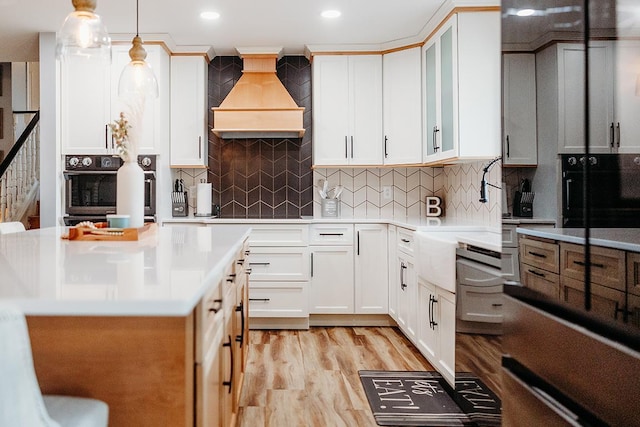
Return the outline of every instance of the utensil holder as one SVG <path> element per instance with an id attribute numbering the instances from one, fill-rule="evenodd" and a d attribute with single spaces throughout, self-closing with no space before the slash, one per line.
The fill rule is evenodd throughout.
<path id="1" fill-rule="evenodd" d="M 321 199 L 321 217 L 340 217 L 340 199 Z"/>

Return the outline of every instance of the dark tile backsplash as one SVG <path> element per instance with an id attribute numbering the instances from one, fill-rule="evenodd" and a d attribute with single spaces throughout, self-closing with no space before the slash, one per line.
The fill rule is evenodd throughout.
<path id="1" fill-rule="evenodd" d="M 213 189 L 213 203 L 221 205 L 221 216 L 227 218 L 297 218 L 303 215 L 313 215 L 313 185 L 311 133 L 311 65 L 304 56 L 286 56 L 277 62 L 277 74 L 299 107 L 304 107 L 304 125 L 306 132 L 302 139 L 220 139 L 211 133 L 209 137 L 209 166 L 208 179 Z M 242 74 L 242 59 L 235 57 L 217 57 L 209 64 L 209 108 L 219 106 Z M 213 127 L 212 118 L 209 114 L 209 128 Z"/>

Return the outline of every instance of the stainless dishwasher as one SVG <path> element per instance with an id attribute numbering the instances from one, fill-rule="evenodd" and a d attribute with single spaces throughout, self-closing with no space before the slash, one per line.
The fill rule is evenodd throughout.
<path id="1" fill-rule="evenodd" d="M 457 296 L 456 315 L 456 330 L 460 332 L 498 335 L 502 333 L 503 309 L 503 281 L 501 273 L 501 253 L 474 246 L 468 245 L 465 247 L 456 249 L 456 292 Z"/>

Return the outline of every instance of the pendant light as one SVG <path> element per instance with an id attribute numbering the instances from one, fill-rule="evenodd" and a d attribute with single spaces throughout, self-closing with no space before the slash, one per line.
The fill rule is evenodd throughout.
<path id="1" fill-rule="evenodd" d="M 62 59 L 69 56 L 77 56 L 94 57 L 110 61 L 111 57 L 111 41 L 106 28 L 99 15 L 94 13 L 97 1 L 95 0 L 71 0 L 75 10 L 67 16 L 57 36 L 56 51 L 57 56 Z"/>
<path id="2" fill-rule="evenodd" d="M 125 67 L 122 72 L 119 79 L 118 92 L 119 96 L 142 95 L 157 98 L 159 93 L 158 83 L 154 73 L 149 64 L 145 61 L 147 54 L 143 46 L 143 42 L 139 35 L 139 13 L 138 0 L 136 0 L 136 35 L 132 41 L 132 46 L 129 53 L 131 60 Z"/>

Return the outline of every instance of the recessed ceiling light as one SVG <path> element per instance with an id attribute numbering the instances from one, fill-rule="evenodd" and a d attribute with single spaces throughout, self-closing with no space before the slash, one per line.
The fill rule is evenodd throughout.
<path id="1" fill-rule="evenodd" d="M 341 16 L 341 12 L 337 10 L 326 10 L 321 13 L 321 15 L 322 17 L 327 18 L 336 18 L 340 16 Z"/>
<path id="2" fill-rule="evenodd" d="M 517 16 L 524 17 L 534 15 L 536 11 L 534 9 L 530 9 L 530 8 L 528 9 L 522 9 L 517 11 Z"/>
<path id="3" fill-rule="evenodd" d="M 202 12 L 200 15 L 201 18 L 207 20 L 214 20 L 219 18 L 220 16 L 221 15 L 217 12 L 209 11 L 204 11 L 206 12 Z"/>

